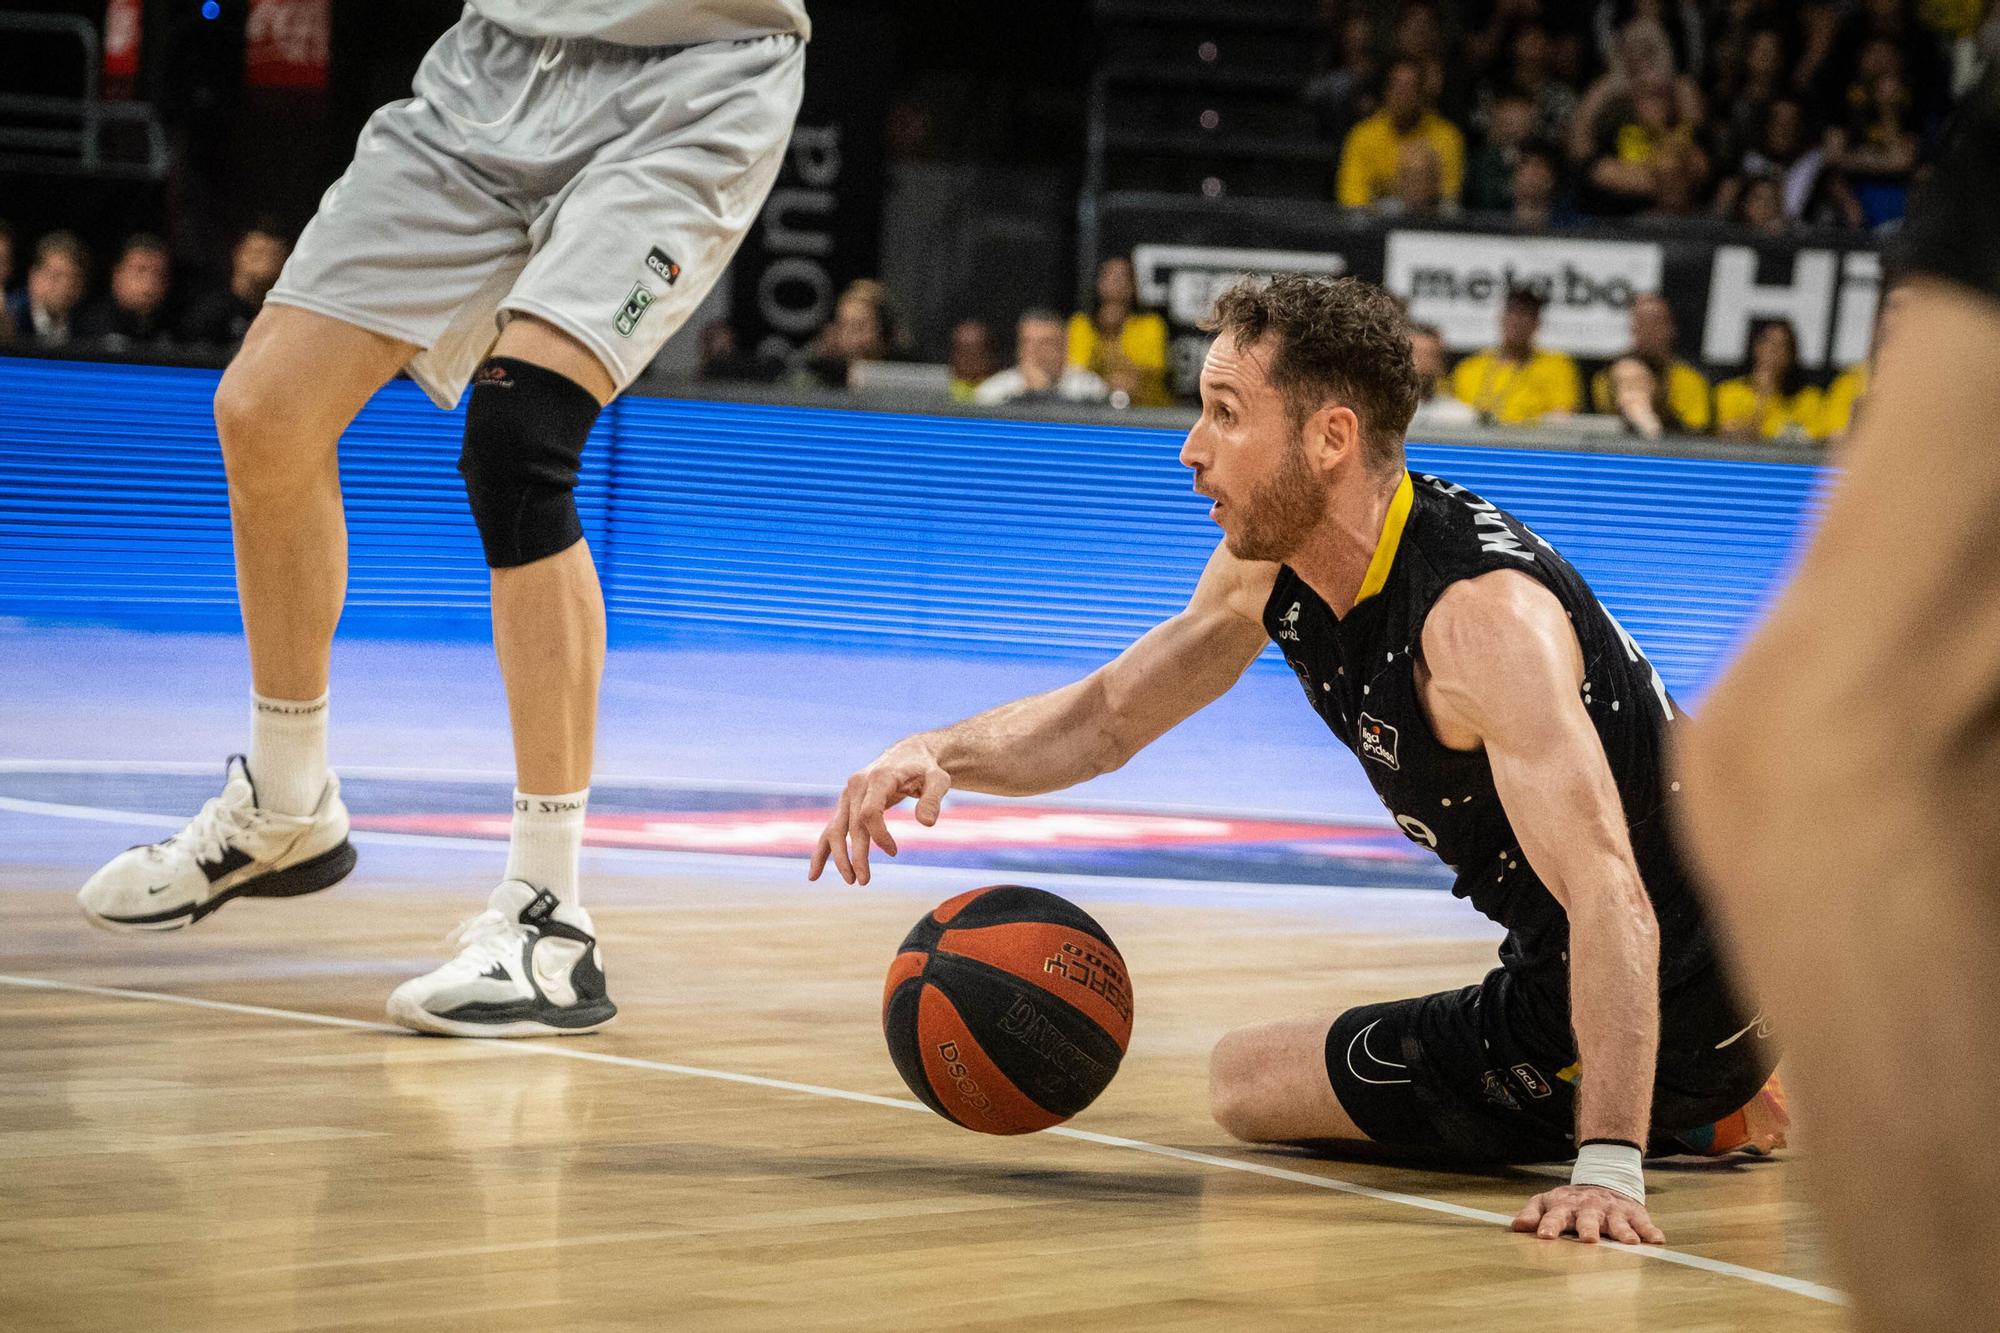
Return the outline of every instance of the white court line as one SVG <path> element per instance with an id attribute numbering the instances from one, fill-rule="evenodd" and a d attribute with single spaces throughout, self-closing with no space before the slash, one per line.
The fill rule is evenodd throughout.
<path id="1" fill-rule="evenodd" d="M 1336 823 L 1386 829 L 1397 827 L 1385 813 L 1372 809 L 1351 813 L 1151 802 L 1064 795 L 1063 807 L 1114 812 L 1287 822 Z M 594 786 L 628 786 L 665 791 L 705 791 L 758 796 L 812 796 L 834 802 L 839 796 L 839 785 L 765 780 L 700 779 L 641 774 L 593 774 Z M 217 763 L 163 760 L 44 759 L 0 758 L 0 773 L 45 772 L 67 774 L 127 773 L 136 775 L 207 776 L 218 772 Z M 404 780 L 473 781 L 512 785 L 516 775 L 511 770 L 371 765 L 341 765 L 338 772 L 349 776 Z M 947 801 L 981 804 L 1011 803 L 1015 798 L 968 792 L 952 792 Z"/>
<path id="2" fill-rule="evenodd" d="M 1501 1227 L 1512 1221 L 1509 1216 L 1424 1196 L 1390 1191 L 1281 1167 L 1057 1125 L 1041 1133 L 1222 1169 L 1226 1169 Z M 526 1040 L 493 1043 L 507 1053 L 569 1059 L 927 1113 L 930 1109 L 915 1101 L 758 1076 L 597 1052 L 558 1042 Z M 370 1021 L 170 994 L 0 974 L 0 984 L 32 989 L 62 991 L 118 999 L 161 1003 L 334 1027 L 407 1036 L 403 1028 Z M 1601 1247 L 1747 1281 L 1803 1297 L 1837 1305 L 1846 1304 L 1843 1294 L 1821 1284 L 1656 1246 L 1630 1245 L 1606 1240 Z"/>
<path id="3" fill-rule="evenodd" d="M 1455 898 L 1436 890 L 1322 883 L 1285 883 L 1160 879 L 1034 871 L 1036 885 L 1077 891 L 1136 890 L 1151 894 L 1305 897 L 1334 906 L 1375 907 L 1392 905 L 1436 912 L 1442 920 L 1464 928 L 1464 938 L 1499 938 L 1500 931 Z M 679 870 L 741 874 L 754 869 L 811 889 L 804 877 L 804 857 L 722 853 L 585 844 L 584 856 L 636 862 Z M 979 887 L 1012 880 L 1018 869 L 917 865 L 880 859 L 873 867 L 869 886 L 845 886 L 835 877 L 821 882 L 829 890 L 854 887 L 921 894 L 946 886 Z M 0 796 L 0 812 L 178 829 L 187 822 L 184 817 Z M 486 853 L 498 858 L 503 840 L 442 835 L 356 830 L 349 837 L 362 845 L 417 846 Z"/>

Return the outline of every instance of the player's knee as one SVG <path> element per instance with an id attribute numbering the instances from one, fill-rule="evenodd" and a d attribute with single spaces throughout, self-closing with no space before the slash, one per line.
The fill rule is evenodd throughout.
<path id="1" fill-rule="evenodd" d="M 231 481 L 238 484 L 283 466 L 285 459 L 284 409 L 281 392 L 254 375 L 233 365 L 219 383 L 212 404 L 219 440 Z"/>
<path id="2" fill-rule="evenodd" d="M 232 365 L 215 389 L 216 439 L 222 446 L 222 465 L 239 500 L 245 495 L 292 489 L 315 475 L 300 454 L 309 446 L 290 425 L 293 419 L 279 387 Z"/>
<path id="3" fill-rule="evenodd" d="M 1218 1041 L 1211 1055 L 1209 1089 L 1211 1114 L 1218 1126 L 1237 1139 L 1249 1142 L 1268 1141 L 1264 1100 L 1259 1087 L 1260 1045 L 1248 1031 L 1228 1033 Z"/>
<path id="4" fill-rule="evenodd" d="M 516 358 L 490 357 L 473 378 L 459 466 L 490 567 L 515 568 L 560 553 L 582 539 L 583 531 L 573 497 L 585 442 L 602 406 L 592 393 L 558 373 Z"/>

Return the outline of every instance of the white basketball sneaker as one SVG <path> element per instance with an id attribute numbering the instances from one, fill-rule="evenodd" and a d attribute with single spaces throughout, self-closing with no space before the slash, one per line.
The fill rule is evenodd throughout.
<path id="1" fill-rule="evenodd" d="M 571 1034 L 597 1030 L 615 1017 L 616 1007 L 608 998 L 592 920 L 580 906 L 562 904 L 550 893 L 518 880 L 507 880 L 494 891 L 486 910 L 458 925 L 447 942 L 461 951 L 448 963 L 397 988 L 388 1001 L 388 1016 L 397 1023 L 421 1032 L 467 1037 L 515 1037 Z"/>
<path id="2" fill-rule="evenodd" d="M 348 839 L 349 816 L 332 773 L 316 810 L 308 816 L 292 816 L 260 808 L 244 756 L 234 755 L 227 760 L 225 790 L 208 801 L 186 827 L 162 842 L 130 848 L 92 875 L 77 896 L 83 913 L 92 924 L 112 931 L 159 931 L 186 928 L 237 897 L 291 897 L 323 890 L 342 880 L 354 867 L 357 854 Z"/>

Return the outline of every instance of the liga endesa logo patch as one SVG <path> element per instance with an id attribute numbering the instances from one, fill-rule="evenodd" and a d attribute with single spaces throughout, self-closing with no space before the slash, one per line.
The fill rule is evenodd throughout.
<path id="1" fill-rule="evenodd" d="M 615 320 L 615 327 L 621 336 L 630 337 L 637 323 L 654 299 L 653 294 L 641 283 L 635 285 Z"/>
<path id="2" fill-rule="evenodd" d="M 1395 727 L 1362 712 L 1357 722 L 1361 754 L 1394 770 L 1399 770 L 1398 747 L 1399 732 Z"/>

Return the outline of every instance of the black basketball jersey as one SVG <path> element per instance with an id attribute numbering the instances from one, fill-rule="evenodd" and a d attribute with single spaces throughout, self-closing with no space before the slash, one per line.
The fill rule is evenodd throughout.
<path id="1" fill-rule="evenodd" d="M 1570 564 L 1519 520 L 1457 485 L 1429 475 L 1412 475 L 1400 487 L 1360 601 L 1343 615 L 1336 615 L 1290 567 L 1281 568 L 1263 620 L 1323 721 L 1357 757 L 1375 790 L 1408 838 L 1431 848 L 1457 874 L 1453 891 L 1510 931 L 1500 955 L 1510 969 L 1538 970 L 1562 965 L 1568 937 L 1568 917 L 1526 860 L 1499 800 L 1486 754 L 1449 749 L 1434 737 L 1420 705 L 1414 671 L 1423 624 L 1440 594 L 1452 582 L 1507 568 L 1535 578 L 1557 598 L 1574 624 L 1586 670 L 1581 694 L 1605 749 L 1623 804 L 1640 873 L 1661 925 L 1661 980 L 1666 984 L 1710 959 L 1707 933 L 1667 827 L 1663 755 L 1667 733 L 1681 713 L 1655 670 Z"/>

